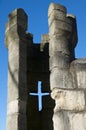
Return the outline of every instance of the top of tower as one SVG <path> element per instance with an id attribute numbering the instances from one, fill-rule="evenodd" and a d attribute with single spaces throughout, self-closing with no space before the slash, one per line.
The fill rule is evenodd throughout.
<path id="1" fill-rule="evenodd" d="M 65 13 L 66 15 L 67 11 L 67 8 L 66 10 L 65 6 L 59 4 L 53 3 L 51 3 L 48 10 L 48 15 L 49 17 L 52 12 L 52 10 L 57 10 Z"/>
<path id="2" fill-rule="evenodd" d="M 8 21 L 6 28 L 6 31 L 11 27 L 17 24 L 17 26 L 21 27 L 25 32 L 27 29 L 28 18 L 27 15 L 23 9 L 19 8 L 17 9 L 16 9 L 11 13 L 9 14 Z"/>

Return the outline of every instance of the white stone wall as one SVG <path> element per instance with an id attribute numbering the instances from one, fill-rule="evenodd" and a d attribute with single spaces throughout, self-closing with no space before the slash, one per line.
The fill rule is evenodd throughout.
<path id="1" fill-rule="evenodd" d="M 70 15 L 65 12 L 67 12 L 65 7 L 61 5 L 51 3 L 51 4 L 49 7 L 48 17 L 49 27 L 49 39 L 50 39 L 49 43 L 50 67 L 50 82 L 51 92 L 51 96 L 55 101 L 55 105 L 53 119 L 53 129 L 56 130 L 86 130 L 86 59 L 75 59 L 74 49 L 76 45 L 77 41 L 77 36 L 76 19 L 74 15 Z"/>

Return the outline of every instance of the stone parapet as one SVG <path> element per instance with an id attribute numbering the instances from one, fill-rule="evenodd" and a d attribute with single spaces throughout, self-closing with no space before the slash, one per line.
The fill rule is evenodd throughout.
<path id="1" fill-rule="evenodd" d="M 65 7 L 65 6 L 59 4 L 53 3 L 52 2 L 49 6 L 48 13 L 48 18 L 50 16 L 54 9 L 55 10 L 59 11 L 65 13 L 67 12 L 67 11 Z"/>
<path id="2" fill-rule="evenodd" d="M 26 31 L 27 29 L 28 24 L 27 26 L 28 20 L 27 15 L 24 11 L 23 9 L 19 8 L 20 9 L 16 9 L 10 14 L 9 15 L 8 19 L 9 17 L 8 22 L 6 26 L 6 32 L 10 29 L 11 29 L 15 24 L 17 28 L 15 29 L 18 29 L 22 28 L 22 30 Z M 20 28 L 18 28 L 18 27 L 19 27 Z"/>

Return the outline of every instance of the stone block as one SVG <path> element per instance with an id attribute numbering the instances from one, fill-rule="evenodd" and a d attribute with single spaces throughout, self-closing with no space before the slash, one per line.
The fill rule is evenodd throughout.
<path id="1" fill-rule="evenodd" d="M 49 62 L 50 70 L 51 70 L 57 67 L 57 68 L 62 69 L 68 69 L 70 64 L 70 57 L 68 55 L 64 54 L 63 53 L 58 51 L 59 52 L 55 52 L 53 56 L 50 57 Z"/>
<path id="2" fill-rule="evenodd" d="M 16 34 L 16 24 L 12 29 L 12 31 L 10 30 L 11 31 L 7 30 L 5 40 L 6 47 L 9 48 L 10 43 L 12 48 L 12 44 L 16 44 L 18 47 L 19 40 L 19 36 L 17 32 Z M 8 49 L 8 51 L 9 51 L 9 50 Z"/>
<path id="3" fill-rule="evenodd" d="M 7 122 L 6 126 L 7 130 L 18 130 L 18 114 L 17 113 L 14 115 L 7 116 Z"/>
<path id="4" fill-rule="evenodd" d="M 49 35 L 47 34 L 42 34 L 42 38 L 41 36 L 42 43 L 49 43 Z"/>
<path id="5" fill-rule="evenodd" d="M 78 88 L 86 89 L 86 59 L 84 58 L 80 59 L 78 59 L 72 62 L 71 66 L 74 68 L 76 77 L 76 80 Z"/>
<path id="6" fill-rule="evenodd" d="M 10 84 L 8 88 L 8 102 L 10 102 L 17 99 L 26 100 L 27 98 L 27 89 L 26 88 L 22 88 L 20 85 L 20 87 L 16 85 L 15 81 L 14 83 L 12 82 L 10 82 Z"/>
<path id="7" fill-rule="evenodd" d="M 9 45 L 9 55 L 8 55 L 9 56 L 8 58 L 9 58 L 9 62 L 10 64 L 14 64 L 15 65 L 17 63 L 18 64 L 19 63 L 19 45 L 18 45 L 18 39 L 17 40 L 15 40 L 15 42 L 13 42 L 11 41 Z M 11 62 L 11 60 L 14 60 L 15 62 L 13 62 L 13 61 Z M 11 63 L 10 62 L 11 62 Z M 14 64 L 15 63 L 15 64 Z M 14 67 L 14 66 L 13 67 Z"/>
<path id="8" fill-rule="evenodd" d="M 40 51 L 45 53 L 46 54 L 47 54 L 49 46 L 49 42 L 50 38 L 49 40 L 49 34 L 43 34 L 41 37 L 41 38 Z"/>
<path id="9" fill-rule="evenodd" d="M 7 116 L 7 128 L 6 126 L 7 130 L 27 130 L 27 124 L 26 119 L 26 115 L 22 115 L 22 114 L 17 113 L 12 115 Z"/>
<path id="10" fill-rule="evenodd" d="M 67 10 L 66 9 L 63 5 L 51 3 L 48 10 L 48 17 L 50 17 L 50 15 L 51 15 L 53 11 L 57 10 L 58 11 L 64 12 L 66 15 Z"/>
<path id="11" fill-rule="evenodd" d="M 82 112 L 78 113 L 63 111 L 64 110 L 55 112 L 53 116 L 54 130 L 85 130 L 86 128 L 86 122 L 85 124 L 86 120 L 86 112 Z"/>
<path id="12" fill-rule="evenodd" d="M 86 130 L 86 112 L 82 112 L 78 113 L 70 113 L 69 116 L 70 130 Z"/>
<path id="13" fill-rule="evenodd" d="M 21 100 L 14 100 L 10 102 L 9 102 L 7 106 L 7 115 L 11 115 L 17 113 L 26 114 L 26 102 Z"/>
<path id="14" fill-rule="evenodd" d="M 70 24 L 65 21 L 57 20 L 53 20 L 52 24 L 49 28 L 49 35 L 58 35 L 59 34 L 59 30 L 63 30 L 63 33 L 59 35 L 62 35 L 64 33 L 65 35 L 67 31 L 68 32 L 71 33 L 72 31 L 72 27 L 70 22 Z M 65 34 L 64 32 L 65 30 Z"/>
<path id="15" fill-rule="evenodd" d="M 66 90 L 58 89 L 54 89 L 51 94 L 52 98 L 56 99 L 55 100 L 56 105 L 54 111 L 64 110 L 68 110 L 72 111 L 70 110 L 75 111 L 84 111 L 86 108 L 85 98 L 85 94 L 84 91 L 78 90 L 79 91 L 75 90 Z"/>
<path id="16" fill-rule="evenodd" d="M 54 53 L 58 51 L 64 54 L 69 55 L 70 55 L 70 53 L 69 46 L 70 46 L 67 39 L 65 37 L 55 36 L 50 36 L 50 40 L 49 49 L 49 54 L 50 56 L 54 55 Z"/>
<path id="17" fill-rule="evenodd" d="M 23 9 L 19 8 L 20 9 L 15 9 L 10 15 L 9 13 L 9 18 L 7 26 L 7 28 L 9 28 L 15 25 L 16 23 L 18 28 L 18 26 L 22 27 L 26 32 L 27 26 L 27 16 Z"/>
<path id="18" fill-rule="evenodd" d="M 66 111 L 58 111 L 54 113 L 53 118 L 53 122 L 54 130 L 70 130 L 69 127 L 69 122 L 68 115 Z"/>
<path id="19" fill-rule="evenodd" d="M 49 25 L 50 27 L 53 21 L 54 20 L 58 20 L 65 21 L 66 20 L 66 16 L 65 12 L 63 12 L 59 10 L 53 10 L 48 19 L 49 23 Z"/>
<path id="20" fill-rule="evenodd" d="M 75 16 L 71 14 L 67 14 L 67 18 L 71 20 L 72 24 L 72 35 L 70 35 L 69 39 L 72 39 L 70 40 L 72 44 L 72 46 L 71 48 L 75 48 L 78 41 L 77 27 L 76 16 Z"/>
<path id="21" fill-rule="evenodd" d="M 54 68 L 51 73 L 50 76 L 50 87 L 52 91 L 54 88 L 67 88 L 65 89 L 69 88 L 69 89 L 77 87 L 73 84 L 72 76 L 70 72 L 69 73 L 68 69 L 58 68 Z"/>

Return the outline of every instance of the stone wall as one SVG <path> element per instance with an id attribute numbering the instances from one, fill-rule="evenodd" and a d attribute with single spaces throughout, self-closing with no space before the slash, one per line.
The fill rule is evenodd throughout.
<path id="1" fill-rule="evenodd" d="M 49 34 L 42 35 L 42 43 L 40 44 L 33 43 L 33 36 L 31 33 L 27 33 L 27 25 L 28 21 L 27 16 L 23 9 L 17 9 L 12 12 L 9 16 L 8 22 L 6 27 L 5 40 L 6 45 L 8 49 L 8 93 L 7 116 L 7 130 L 65 130 L 86 130 L 86 72 L 86 59 L 75 59 L 75 48 L 78 40 L 77 35 L 77 29 L 76 18 L 74 15 L 68 14 L 66 8 L 62 5 L 51 3 L 49 7 L 48 14 Z M 38 101 L 37 97 L 34 97 L 28 94 L 31 92 L 37 92 L 37 87 L 38 81 L 42 81 L 42 92 L 51 92 L 51 97 L 50 95 L 43 98 L 43 108 L 41 112 L 38 111 Z M 53 103 L 55 99 L 55 104 Z M 54 112 L 53 110 L 54 107 Z"/>
<path id="2" fill-rule="evenodd" d="M 5 42 L 8 49 L 8 95 L 7 114 L 7 130 L 53 130 L 53 124 L 52 119 L 54 104 L 54 102 L 50 96 L 50 95 L 43 97 L 43 106 L 42 111 L 38 112 L 38 97 L 32 96 L 30 96 L 29 92 L 37 92 L 38 86 L 38 81 L 42 81 L 42 92 L 50 92 L 50 88 L 49 75 L 50 74 L 49 69 L 49 45 L 48 40 L 49 42 L 49 36 L 45 33 L 42 37 L 42 41 L 41 45 L 37 43 L 33 44 L 33 36 L 31 33 L 27 33 L 27 16 L 23 9 L 15 9 L 10 15 L 9 13 L 9 17 L 6 29 L 5 38 Z"/>
<path id="3" fill-rule="evenodd" d="M 74 15 L 68 14 L 66 8 L 63 6 L 58 4 L 54 4 L 52 3 L 49 8 L 48 16 L 49 30 L 49 40 L 50 38 L 49 45 L 50 67 L 50 73 L 51 71 L 50 78 L 50 85 L 52 93 L 51 94 L 52 97 L 55 101 L 55 105 L 53 119 L 53 124 L 54 130 L 85 130 L 86 128 L 86 82 L 86 59 L 77 59 L 75 58 L 74 49 L 76 45 L 77 41 L 77 32 L 76 19 Z"/>
<path id="4" fill-rule="evenodd" d="M 17 9 L 9 15 L 9 19 L 6 28 L 6 38 L 5 36 L 6 45 L 8 49 L 8 96 L 7 113 L 7 130 L 27 130 L 26 110 L 27 98 L 27 75 L 26 77 L 27 67 L 26 61 L 27 55 L 26 51 L 27 49 L 27 41 L 25 32 L 27 28 L 27 15 L 25 13 L 22 9 Z M 25 20 L 26 22 L 24 22 Z"/>

